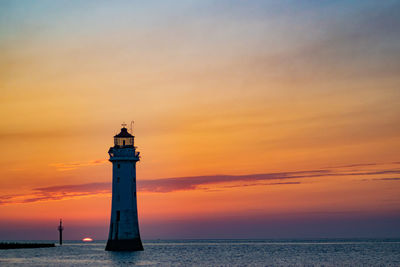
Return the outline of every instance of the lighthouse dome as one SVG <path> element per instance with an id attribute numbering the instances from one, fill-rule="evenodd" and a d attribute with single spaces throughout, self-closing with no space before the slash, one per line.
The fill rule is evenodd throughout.
<path id="1" fill-rule="evenodd" d="M 121 147 L 126 146 L 133 146 L 134 144 L 134 136 L 129 133 L 127 129 L 128 128 L 123 127 L 122 129 L 121 127 L 121 132 L 118 134 L 114 136 L 114 145 L 117 146 Z"/>

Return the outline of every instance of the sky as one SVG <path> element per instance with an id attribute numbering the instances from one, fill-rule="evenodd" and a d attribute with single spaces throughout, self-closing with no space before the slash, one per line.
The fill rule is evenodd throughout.
<path id="1" fill-rule="evenodd" d="M 64 239 L 79 239 L 88 236 L 100 241 L 107 238 L 111 207 L 111 167 L 107 152 L 123 122 L 134 121 L 133 134 L 142 158 L 137 167 L 139 224 L 143 239 L 212 238 L 314 238 L 337 237 L 400 237 L 400 34 L 399 1 L 141 1 L 4 1 L 0 2 L 0 193 L 0 239 L 57 239 L 58 220 L 64 218 Z"/>

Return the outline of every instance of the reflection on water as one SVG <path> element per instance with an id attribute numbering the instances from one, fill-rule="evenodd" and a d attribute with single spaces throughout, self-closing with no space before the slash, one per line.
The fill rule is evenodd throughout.
<path id="1" fill-rule="evenodd" d="M 106 253 L 108 257 L 111 262 L 112 263 L 116 265 L 125 265 L 123 266 L 130 265 L 146 265 L 157 264 L 157 262 L 155 262 L 145 261 L 141 260 L 141 251 L 135 252 L 122 252 L 108 251 L 110 252 L 106 252 Z"/>
<path id="2" fill-rule="evenodd" d="M 226 266 L 241 266 L 245 265 L 260 266 L 285 266 L 289 265 L 304 266 L 336 266 L 340 265 L 355 266 L 400 266 L 400 240 L 392 240 L 376 239 L 364 240 L 326 239 L 324 240 L 164 240 L 144 242 L 145 250 L 137 252 L 113 252 L 105 251 L 105 242 L 99 241 L 89 243 L 77 242 L 66 242 L 62 247 L 26 249 L 0 250 L 0 266 L 118 266 L 137 265 L 142 266 L 167 265 Z"/>

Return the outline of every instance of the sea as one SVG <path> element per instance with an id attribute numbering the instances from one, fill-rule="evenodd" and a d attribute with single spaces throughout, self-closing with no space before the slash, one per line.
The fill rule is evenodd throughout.
<path id="1" fill-rule="evenodd" d="M 143 242 L 144 251 L 132 252 L 111 252 L 105 251 L 105 241 L 95 241 L 86 243 L 81 241 L 67 241 L 63 245 L 50 248 L 0 250 L 0 266 L 135 266 L 267 266 L 400 266 L 400 239 L 352 239 L 284 240 L 227 240 L 149 240 Z"/>

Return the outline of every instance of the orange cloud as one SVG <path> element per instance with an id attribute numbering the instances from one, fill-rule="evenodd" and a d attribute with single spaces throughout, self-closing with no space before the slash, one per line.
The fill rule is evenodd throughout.
<path id="1" fill-rule="evenodd" d="M 50 166 L 57 167 L 55 168 L 59 171 L 64 171 L 73 170 L 82 167 L 98 165 L 104 164 L 105 163 L 109 161 L 105 159 L 97 159 L 99 160 L 95 160 L 84 162 L 79 162 L 61 163 L 53 163 L 48 165 Z"/>

